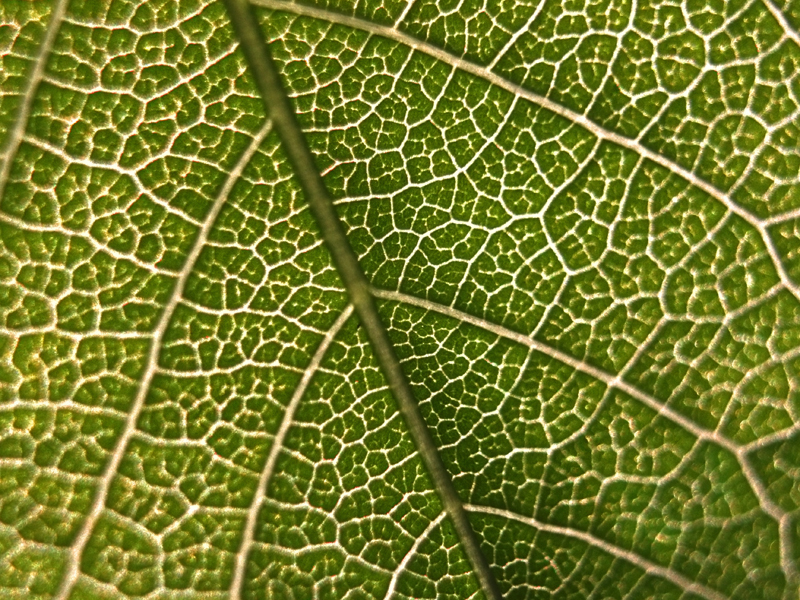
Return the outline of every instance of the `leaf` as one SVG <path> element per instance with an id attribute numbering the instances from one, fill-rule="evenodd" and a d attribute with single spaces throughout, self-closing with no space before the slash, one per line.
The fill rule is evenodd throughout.
<path id="1" fill-rule="evenodd" d="M 256 23 L 268 44 L 240 41 L 223 2 L 2 0 L 0 18 L 0 597 L 14 599 L 493 598 L 574 598 L 797 599 L 800 550 L 800 218 L 798 89 L 800 4 L 780 1 L 652 3 L 604 2 L 307 2 L 255 0 Z M 271 53 L 312 158 L 298 162 L 295 146 L 281 141 L 292 117 L 265 105 L 255 68 Z M 321 174 L 323 202 L 347 237 L 334 245 L 305 182 Z M 341 265 L 348 252 L 365 278 L 361 289 Z"/>

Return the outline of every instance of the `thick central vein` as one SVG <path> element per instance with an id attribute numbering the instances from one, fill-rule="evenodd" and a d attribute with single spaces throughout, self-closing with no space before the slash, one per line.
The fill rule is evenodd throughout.
<path id="1" fill-rule="evenodd" d="M 381 320 L 368 281 L 346 236 L 344 229 L 309 148 L 261 31 L 255 13 L 246 0 L 224 0 L 251 72 L 291 165 L 353 305 L 412 437 L 447 513 L 451 520 L 483 590 L 489 600 L 502 600 L 499 587 L 480 548 L 478 540 L 469 522 L 467 514 L 418 407 L 417 401 L 401 367 L 386 329 Z"/>
<path id="2" fill-rule="evenodd" d="M 752 464 L 747 449 L 717 432 L 703 428 L 656 398 L 625 381 L 621 375 L 613 375 L 530 337 L 450 307 L 395 291 L 374 289 L 373 293 L 377 298 L 409 304 L 433 311 L 491 332 L 501 337 L 512 340 L 553 358 L 608 385 L 629 395 L 700 439 L 718 445 L 734 455 L 762 510 L 775 521 L 779 528 L 780 560 L 783 571 L 791 583 L 800 580 L 794 560 L 794 546 L 790 529 L 791 515 L 777 504 L 771 497 Z"/>

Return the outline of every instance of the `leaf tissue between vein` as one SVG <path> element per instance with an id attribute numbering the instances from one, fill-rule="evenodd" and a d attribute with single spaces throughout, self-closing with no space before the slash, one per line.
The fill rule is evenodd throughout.
<path id="1" fill-rule="evenodd" d="M 797 10 L 783 1 L 486 1 L 478 5 L 366 0 L 354 4 L 257 0 L 258 16 L 245 3 L 155 0 L 3 0 L 0 4 L 0 598 L 43 600 L 109 598 L 266 600 L 291 597 L 461 600 L 467 598 L 704 598 L 710 600 L 798 600 L 800 273 L 799 48 Z"/>

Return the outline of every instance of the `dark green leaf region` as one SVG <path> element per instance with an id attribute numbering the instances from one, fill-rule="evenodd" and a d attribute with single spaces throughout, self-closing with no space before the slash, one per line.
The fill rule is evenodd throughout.
<path id="1" fill-rule="evenodd" d="M 122 0 L 0 0 L 0 599 L 12 600 L 800 600 L 800 0 Z M 288 120 L 266 101 L 251 56 L 272 57 L 294 118 Z M 343 241 L 332 245 L 304 182 L 319 179 Z M 247 52 L 231 6 L 248 10 L 259 34 Z M 359 296 L 339 257 L 352 255 L 365 283 Z M 293 126 L 309 158 L 299 166 L 284 132 Z"/>

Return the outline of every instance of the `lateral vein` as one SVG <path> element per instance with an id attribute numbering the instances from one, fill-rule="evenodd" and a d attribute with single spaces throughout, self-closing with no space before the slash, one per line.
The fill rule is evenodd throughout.
<path id="1" fill-rule="evenodd" d="M 800 286 L 791 278 L 769 233 L 767 222 L 733 200 L 730 196 L 687 169 L 636 141 L 604 128 L 583 115 L 508 80 L 487 68 L 454 55 L 429 43 L 422 41 L 392 27 L 373 23 L 356 17 L 341 14 L 328 10 L 283 0 L 252 0 L 254 4 L 270 9 L 289 12 L 298 15 L 306 16 L 344 25 L 395 41 L 437 59 L 454 68 L 467 72 L 515 95 L 521 97 L 581 126 L 599 138 L 608 141 L 636 152 L 641 156 L 665 168 L 723 204 L 728 210 L 740 217 L 756 229 L 784 287 L 800 301 Z"/>
<path id="2" fill-rule="evenodd" d="M 154 330 L 144 372 L 132 406 L 108 463 L 99 481 L 97 490 L 90 509 L 68 553 L 67 562 L 62 581 L 54 600 L 67 600 L 78 578 L 80 558 L 106 502 L 112 480 L 124 455 L 128 442 L 135 432 L 136 424 L 158 367 L 158 359 L 162 340 L 171 319 L 172 315 L 182 296 L 186 283 L 216 220 L 234 185 L 257 150 L 272 128 L 271 120 L 267 120 L 228 176 L 208 213 L 185 262 L 177 278 L 171 295 Z"/>
<path id="3" fill-rule="evenodd" d="M 637 399 L 701 439 L 713 442 L 734 453 L 738 453 L 740 449 L 738 445 L 713 431 L 708 430 L 699 426 L 673 410 L 657 399 L 645 393 L 616 376 L 523 334 L 451 307 L 396 291 L 375 289 L 374 293 L 376 297 L 388 300 L 409 304 L 448 316 L 462 322 L 468 323 L 507 339 L 514 341 L 553 358 L 606 384 L 610 387 L 618 389 Z"/>
<path id="4" fill-rule="evenodd" d="M 246 567 L 248 554 L 253 543 L 258 514 L 260 508 L 266 498 L 266 491 L 275 468 L 278 456 L 283 448 L 284 441 L 294 419 L 294 415 L 313 377 L 316 373 L 327 351 L 334 339 L 354 311 L 352 305 L 348 305 L 325 335 L 306 369 L 285 410 L 282 420 L 273 440 L 267 459 L 260 475 L 255 494 L 249 509 L 240 548 L 236 556 L 232 581 L 230 591 L 230 600 L 240 600 Z"/>
<path id="5" fill-rule="evenodd" d="M 691 580 L 672 569 L 657 564 L 628 550 L 612 544 L 593 535 L 573 528 L 551 525 L 530 517 L 527 517 L 511 511 L 484 506 L 470 505 L 466 505 L 467 511 L 488 514 L 524 523 L 541 531 L 580 540 L 628 562 L 640 568 L 649 574 L 658 576 L 680 587 L 686 591 L 697 594 L 708 600 L 728 600 L 726 596 L 719 592 L 700 583 Z"/>
<path id="6" fill-rule="evenodd" d="M 501 337 L 515 341 L 561 362 L 635 398 L 659 414 L 688 431 L 699 439 L 715 444 L 732 453 L 736 458 L 748 483 L 762 510 L 778 524 L 781 567 L 790 582 L 800 581 L 793 559 L 793 544 L 788 528 L 789 514 L 772 500 L 766 487 L 760 479 L 748 456 L 747 449 L 715 431 L 711 431 L 696 424 L 661 401 L 637 388 L 624 380 L 621 375 L 614 375 L 547 345 L 530 337 L 450 307 L 395 291 L 374 289 L 373 294 L 378 298 L 405 303 L 439 313 L 483 329 Z"/>
<path id="7" fill-rule="evenodd" d="M 772 0 L 763 0 L 766 7 L 779 24 L 783 30 L 785 35 L 795 43 L 800 48 L 800 36 L 796 30 L 790 24 L 780 9 L 774 4 Z"/>
<path id="8" fill-rule="evenodd" d="M 391 600 L 395 592 L 400 577 L 406 570 L 421 546 L 435 528 L 440 525 L 447 513 L 441 512 L 436 518 L 432 519 L 426 528 L 415 540 L 404 557 L 395 570 L 390 581 L 389 587 L 384 595 L 384 600 Z"/>
<path id="9" fill-rule="evenodd" d="M 29 119 L 31 107 L 40 83 L 44 75 L 46 63 L 65 15 L 69 0 L 58 0 L 55 4 L 46 28 L 44 37 L 34 60 L 33 68 L 27 79 L 27 85 L 6 142 L 6 146 L 0 158 L 0 201 L 3 199 L 12 164 L 20 145 Z"/>

